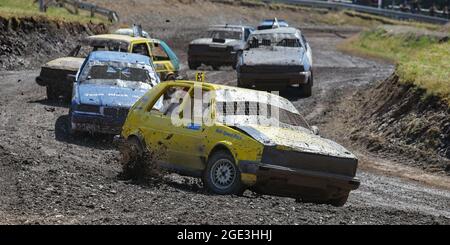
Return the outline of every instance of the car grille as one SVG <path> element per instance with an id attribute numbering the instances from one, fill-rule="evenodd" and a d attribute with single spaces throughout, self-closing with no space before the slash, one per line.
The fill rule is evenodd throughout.
<path id="1" fill-rule="evenodd" d="M 283 66 L 275 65 L 267 66 L 269 65 L 253 66 L 247 66 L 245 65 L 240 67 L 240 71 L 242 72 L 249 73 L 283 73 L 300 72 L 304 70 L 302 66 Z"/>
<path id="2" fill-rule="evenodd" d="M 200 52 L 217 53 L 229 53 L 232 51 L 232 47 L 213 47 L 209 45 L 192 45 L 189 47 L 189 51 L 190 53 L 194 52 L 196 53 Z"/>
<path id="3" fill-rule="evenodd" d="M 107 116 L 119 118 L 126 118 L 128 114 L 129 110 L 128 108 L 117 108 L 105 107 L 103 111 L 105 116 Z"/>
<path id="4" fill-rule="evenodd" d="M 78 105 L 76 110 L 78 111 L 85 112 L 94 113 L 98 113 L 100 112 L 99 108 L 100 110 L 99 106 L 95 105 L 79 104 L 81 105 Z"/>
<path id="5" fill-rule="evenodd" d="M 275 147 L 269 146 L 265 146 L 263 151 L 262 160 L 263 163 L 288 167 L 294 169 L 315 171 L 348 176 L 355 177 L 358 160 L 353 158 L 342 158 L 325 155 L 309 153 L 304 152 L 280 150 Z"/>

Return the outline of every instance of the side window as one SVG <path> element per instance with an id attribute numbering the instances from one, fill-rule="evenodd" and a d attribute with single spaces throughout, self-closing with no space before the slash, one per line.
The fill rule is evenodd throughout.
<path id="1" fill-rule="evenodd" d="M 139 54 L 146 56 L 149 56 L 149 52 L 148 45 L 145 43 L 137 43 L 139 44 L 134 44 L 132 49 L 132 53 Z"/>
<path id="2" fill-rule="evenodd" d="M 246 42 L 247 41 L 249 36 L 251 32 L 249 28 L 245 28 L 244 38 Z"/>
<path id="3" fill-rule="evenodd" d="M 307 43 L 306 39 L 303 34 L 301 36 L 303 44 L 304 44 L 305 49 L 309 48 L 307 47 Z"/>
<path id="4" fill-rule="evenodd" d="M 163 61 L 170 60 L 170 58 L 169 56 L 163 48 L 159 43 L 154 43 L 154 47 L 152 51 L 153 51 L 153 59 L 156 61 Z"/>
<path id="5" fill-rule="evenodd" d="M 173 87 L 168 87 L 153 106 L 152 110 L 156 110 L 160 112 L 165 115 L 171 115 L 171 113 L 177 109 L 183 102 L 189 90 L 189 87 L 175 86 L 171 86 Z"/>

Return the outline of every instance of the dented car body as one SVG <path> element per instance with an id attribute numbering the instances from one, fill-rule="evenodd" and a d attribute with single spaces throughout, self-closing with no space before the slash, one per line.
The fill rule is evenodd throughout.
<path id="1" fill-rule="evenodd" d="M 202 64 L 211 65 L 214 69 L 218 69 L 222 66 L 231 66 L 234 68 L 236 65 L 238 53 L 243 50 L 247 39 L 250 34 L 254 29 L 248 26 L 230 25 L 217 25 L 215 26 L 211 26 L 208 31 L 208 37 L 194 40 L 189 44 L 188 53 L 188 62 L 189 68 L 195 70 Z"/>
<path id="2" fill-rule="evenodd" d="M 165 156 L 159 160 L 158 164 L 178 173 L 202 178 L 206 187 L 214 193 L 223 194 L 238 194 L 247 188 L 251 188 L 261 193 L 292 197 L 303 201 L 329 203 L 340 207 L 346 202 L 349 192 L 359 187 L 359 180 L 355 177 L 358 161 L 356 157 L 342 146 L 330 140 L 321 137 L 314 132 L 292 104 L 284 98 L 265 92 L 213 84 L 184 81 L 160 83 L 140 99 L 131 109 L 123 128 L 121 137 L 126 143 L 134 145 L 134 149 L 141 149 Z M 126 159 L 131 159 L 126 151 L 122 153 Z M 178 94 L 175 100 L 168 94 Z"/>
<path id="3" fill-rule="evenodd" d="M 145 93 L 154 86 L 160 82 L 150 58 L 142 55 L 107 51 L 95 51 L 88 56 L 77 75 L 76 80 L 73 86 L 74 90 L 69 114 L 70 120 L 70 130 L 72 133 L 82 131 L 93 133 L 98 133 L 115 134 L 120 133 L 123 124 L 128 113 L 129 108 Z"/>
<path id="4" fill-rule="evenodd" d="M 179 60 L 175 54 L 165 42 L 161 40 L 141 37 L 134 37 L 123 34 L 105 34 L 87 37 L 70 53 L 68 57 L 59 58 L 51 61 L 42 66 L 40 75 L 36 78 L 36 82 L 42 86 L 46 86 L 48 99 L 57 99 L 62 96 L 65 100 L 70 100 L 72 93 L 72 85 L 73 81 L 67 78 L 68 75 L 75 75 L 80 68 L 86 56 L 93 51 L 111 51 L 135 53 L 151 57 L 161 80 L 171 80 L 177 78 L 180 67 Z"/>
<path id="5" fill-rule="evenodd" d="M 290 86 L 298 87 L 305 96 L 310 96 L 313 84 L 312 61 L 312 53 L 311 48 L 299 29 L 287 27 L 278 27 L 278 28 L 255 31 L 250 36 L 246 48 L 238 59 L 237 70 L 238 87 L 258 87 L 272 89 L 281 89 Z"/>

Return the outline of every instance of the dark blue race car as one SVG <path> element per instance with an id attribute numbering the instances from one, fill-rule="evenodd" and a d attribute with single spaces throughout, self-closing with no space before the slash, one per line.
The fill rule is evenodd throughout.
<path id="1" fill-rule="evenodd" d="M 82 131 L 93 133 L 119 134 L 121 131 L 122 126 L 127 116 L 129 108 L 143 95 L 160 81 L 150 57 L 136 54 L 118 52 L 100 51 L 96 51 L 91 53 L 86 59 L 77 74 L 74 80 L 72 101 L 69 114 L 70 120 L 69 131 L 72 133 Z"/>

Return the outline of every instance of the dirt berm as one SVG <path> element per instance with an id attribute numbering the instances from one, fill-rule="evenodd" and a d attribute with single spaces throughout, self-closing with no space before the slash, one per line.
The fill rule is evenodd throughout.
<path id="1" fill-rule="evenodd" d="M 0 16 L 0 70 L 14 70 L 36 68 L 50 60 L 59 57 L 67 55 L 83 37 L 90 35 L 105 33 L 109 30 L 105 24 L 95 24 L 89 23 L 85 24 L 51 20 L 41 17 L 5 18 Z"/>
<path id="2" fill-rule="evenodd" d="M 343 103 L 347 108 L 353 125 L 358 125 L 350 134 L 350 140 L 365 147 L 370 151 L 380 155 L 390 156 L 402 162 L 413 166 L 417 166 L 431 172 L 442 172 L 450 175 L 450 108 L 446 102 L 435 96 L 428 95 L 426 91 L 411 84 L 403 84 L 398 82 L 398 76 L 394 73 L 390 77 L 368 89 L 361 89 L 353 95 L 351 100 Z"/>

